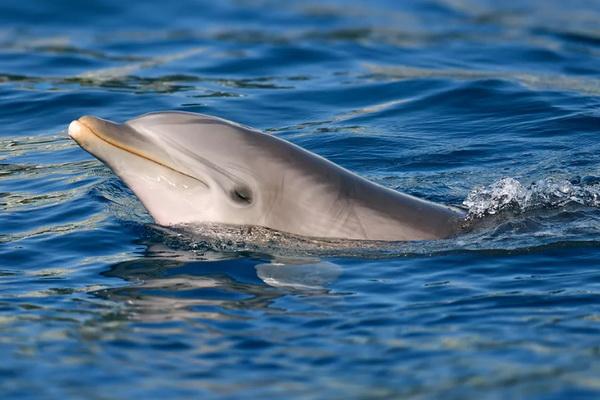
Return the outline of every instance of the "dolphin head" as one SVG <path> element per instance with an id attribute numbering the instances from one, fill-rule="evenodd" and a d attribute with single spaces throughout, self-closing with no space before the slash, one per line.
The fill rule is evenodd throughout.
<path id="1" fill-rule="evenodd" d="M 217 117 L 181 112 L 159 112 L 144 115 L 121 124 L 86 115 L 70 124 L 69 135 L 83 148 L 109 166 L 134 192 L 158 224 L 167 226 L 180 224 L 205 223 L 240 225 L 256 225 L 304 236 L 378 240 L 411 240 L 447 237 L 456 232 L 459 220 L 465 217 L 461 211 L 415 198 L 372 183 L 316 155 L 282 139 Z"/>
<path id="2" fill-rule="evenodd" d="M 261 179 L 257 174 L 267 174 L 272 178 L 278 172 L 257 159 L 257 149 L 263 145 L 268 146 L 267 134 L 216 117 L 180 112 L 160 112 L 147 114 L 121 124 L 90 116 L 83 116 L 69 125 L 68 133 L 81 147 L 102 161 L 131 188 L 158 224 L 171 225 L 195 222 L 206 222 L 240 224 L 257 224 L 263 214 L 270 179 Z"/>

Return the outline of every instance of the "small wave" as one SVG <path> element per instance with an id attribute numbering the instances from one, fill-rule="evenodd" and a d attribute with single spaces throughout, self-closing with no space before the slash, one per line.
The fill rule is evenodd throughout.
<path id="1" fill-rule="evenodd" d="M 517 82 L 529 89 L 570 91 L 595 95 L 600 94 L 600 80 L 586 77 L 547 73 L 531 73 L 524 71 L 475 69 L 457 68 L 423 68 L 404 65 L 385 66 L 370 63 L 366 63 L 364 67 L 371 72 L 373 78 L 382 79 L 437 79 L 442 78 L 465 81 L 496 79 Z"/>
<path id="2" fill-rule="evenodd" d="M 476 187 L 468 195 L 462 204 L 468 208 L 468 219 L 480 218 L 486 215 L 493 215 L 503 211 L 511 211 L 520 213 L 541 208 L 557 208 L 572 203 L 590 207 L 600 207 L 600 178 L 589 176 L 581 178 L 577 177 L 571 180 L 548 177 L 534 182 L 526 186 L 514 178 L 506 177 L 486 187 Z"/>
<path id="3" fill-rule="evenodd" d="M 130 75 L 143 69 L 151 68 L 190 57 L 206 51 L 206 49 L 201 47 L 195 47 L 180 52 L 154 57 L 144 61 L 131 63 L 116 67 L 105 68 L 93 71 L 89 71 L 79 75 L 78 78 L 89 80 L 93 82 L 102 82 L 122 78 Z"/>

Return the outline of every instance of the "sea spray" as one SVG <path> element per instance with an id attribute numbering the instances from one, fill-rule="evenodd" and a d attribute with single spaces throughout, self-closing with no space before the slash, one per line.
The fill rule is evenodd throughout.
<path id="1" fill-rule="evenodd" d="M 590 207 L 600 207 L 600 179 L 589 176 L 582 178 L 576 177 L 570 180 L 549 177 L 535 181 L 526 186 L 514 178 L 506 177 L 486 187 L 480 186 L 474 188 L 463 202 L 468 209 L 468 219 L 480 218 L 486 215 L 493 215 L 503 211 L 511 211 L 520 213 L 535 209 L 546 208 L 557 208 L 572 203 Z"/>

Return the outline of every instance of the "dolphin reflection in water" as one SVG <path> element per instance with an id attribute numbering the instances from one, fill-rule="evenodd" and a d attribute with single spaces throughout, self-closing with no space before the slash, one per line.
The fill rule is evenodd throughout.
<path id="1" fill-rule="evenodd" d="M 135 193 L 157 224 L 165 226 L 184 224 L 216 224 L 257 226 L 307 237 L 337 239 L 388 241 L 428 240 L 446 238 L 458 233 L 466 215 L 461 210 L 416 198 L 373 183 L 319 156 L 280 138 L 216 117 L 192 113 L 171 111 L 146 114 L 123 123 L 117 123 L 91 116 L 83 116 L 69 125 L 68 134 L 84 149 L 105 163 Z"/>

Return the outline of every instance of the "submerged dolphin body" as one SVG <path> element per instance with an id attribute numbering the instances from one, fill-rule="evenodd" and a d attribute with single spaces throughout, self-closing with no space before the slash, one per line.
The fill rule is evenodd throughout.
<path id="1" fill-rule="evenodd" d="M 277 137 L 216 117 L 184 112 L 158 112 L 144 115 L 121 124 L 86 115 L 70 124 L 68 133 L 80 146 L 110 167 L 134 192 L 158 224 L 165 225 L 208 223 L 261 226 L 302 236 L 328 238 L 393 241 L 437 239 L 451 236 L 457 233 L 464 215 L 460 210 L 422 200 L 375 184 L 321 157 Z"/>

